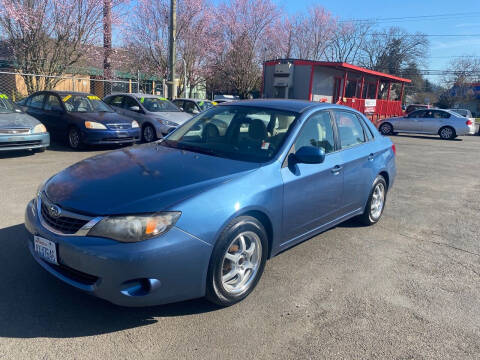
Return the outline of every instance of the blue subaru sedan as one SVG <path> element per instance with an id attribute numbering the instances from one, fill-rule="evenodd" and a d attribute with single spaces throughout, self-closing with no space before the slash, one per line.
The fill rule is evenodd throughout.
<path id="1" fill-rule="evenodd" d="M 229 103 L 212 108 L 194 117 L 163 140 L 133 148 L 125 148 L 83 160 L 55 175 L 40 186 L 37 193 L 26 209 L 25 224 L 30 233 L 29 248 L 36 261 L 47 271 L 72 286 L 116 304 L 131 306 L 155 305 L 201 297 L 223 306 L 232 305 L 250 294 L 260 279 L 267 259 L 350 218 L 356 217 L 364 224 L 371 225 L 379 221 L 396 174 L 395 148 L 390 139 L 381 135 L 361 113 L 347 107 L 292 100 L 254 100 Z"/>
<path id="2" fill-rule="evenodd" d="M 52 91 L 42 91 L 34 93 L 18 103 L 27 113 L 43 123 L 51 135 L 52 139 L 61 142 L 67 142 L 71 148 L 78 149 L 86 145 L 127 144 L 132 144 L 140 140 L 140 131 L 138 122 L 122 115 L 118 114 L 98 97 L 87 93 Z"/>

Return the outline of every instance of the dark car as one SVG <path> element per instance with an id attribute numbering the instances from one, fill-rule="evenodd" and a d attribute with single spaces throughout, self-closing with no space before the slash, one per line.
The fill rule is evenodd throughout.
<path id="1" fill-rule="evenodd" d="M 27 113 L 40 121 L 45 125 L 53 140 L 62 142 L 66 141 L 71 148 L 77 149 L 85 145 L 116 144 L 132 144 L 140 139 L 140 132 L 138 122 L 116 113 L 113 109 L 96 96 L 91 94 L 85 93 L 50 91 L 41 91 L 33 94 L 18 103 Z"/>

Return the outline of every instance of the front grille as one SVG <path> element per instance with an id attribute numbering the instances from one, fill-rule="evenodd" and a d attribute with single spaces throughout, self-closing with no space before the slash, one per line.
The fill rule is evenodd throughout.
<path id="1" fill-rule="evenodd" d="M 7 129 L 3 128 L 0 128 L 0 134 L 16 135 L 17 134 L 28 134 L 30 133 L 30 129 L 28 128 L 11 128 Z"/>
<path id="2" fill-rule="evenodd" d="M 109 129 L 118 130 L 124 130 L 129 129 L 131 128 L 131 124 L 107 124 L 107 125 Z"/>
<path id="3" fill-rule="evenodd" d="M 59 273 L 68 278 L 76 282 L 86 285 L 93 285 L 100 279 L 96 276 L 85 273 L 74 269 L 62 264 L 57 265 L 50 263 L 47 264 Z"/>
<path id="4" fill-rule="evenodd" d="M 58 217 L 54 217 L 50 215 L 47 204 L 46 204 L 42 200 L 41 205 L 41 215 L 43 219 L 51 228 L 64 234 L 74 234 L 82 228 L 86 223 L 87 225 L 88 220 L 81 219 L 63 216 Z"/>
<path id="5" fill-rule="evenodd" d="M 4 142 L 0 142 L 0 148 L 5 147 L 19 147 L 34 146 L 39 145 L 41 144 L 41 140 L 31 140 L 29 141 L 16 141 Z"/>

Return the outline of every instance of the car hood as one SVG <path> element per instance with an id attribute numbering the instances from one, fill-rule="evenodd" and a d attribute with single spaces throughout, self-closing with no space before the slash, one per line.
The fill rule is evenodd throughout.
<path id="1" fill-rule="evenodd" d="M 91 113 L 87 112 L 71 112 L 70 115 L 75 119 L 86 121 L 91 121 L 103 123 L 110 123 L 121 124 L 126 123 L 131 124 L 132 120 L 125 116 L 119 114 L 115 112 L 95 112 Z"/>
<path id="2" fill-rule="evenodd" d="M 18 128 L 16 127 L 24 128 L 29 127 L 27 128 L 32 128 L 40 123 L 40 122 L 28 114 L 14 112 L 16 113 L 0 113 L 0 128 Z"/>
<path id="3" fill-rule="evenodd" d="M 177 111 L 179 112 L 164 112 L 154 113 L 154 116 L 159 119 L 171 121 L 176 123 L 180 125 L 184 123 L 192 117 L 190 114 L 183 112 Z"/>
<path id="4" fill-rule="evenodd" d="M 46 183 L 45 192 L 49 200 L 63 208 L 91 215 L 105 215 L 147 213 L 171 209 L 174 205 L 199 193 L 258 168 L 258 164 L 227 159 L 175 149 L 153 143 L 146 145 L 118 150 L 87 159 L 73 165 L 54 176 Z"/>

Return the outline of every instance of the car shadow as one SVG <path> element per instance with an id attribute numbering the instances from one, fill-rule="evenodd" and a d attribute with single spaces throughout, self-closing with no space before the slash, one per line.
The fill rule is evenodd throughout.
<path id="1" fill-rule="evenodd" d="M 463 139 L 457 137 L 457 138 L 449 140 L 444 140 L 439 137 L 440 136 L 434 135 L 430 135 L 432 136 L 426 135 L 419 135 L 401 134 L 397 134 L 393 136 L 400 137 L 404 137 L 422 139 L 436 140 L 443 141 L 463 141 Z"/>
<path id="2" fill-rule="evenodd" d="M 29 150 L 13 150 L 11 151 L 4 151 L 0 152 L 0 159 L 16 158 L 32 156 L 36 154 L 33 151 Z"/>
<path id="3" fill-rule="evenodd" d="M 43 337 L 62 338 L 88 336 L 101 334 L 148 325 L 161 321 L 161 317 L 181 316 L 208 312 L 220 309 L 203 299 L 199 299 L 161 306 L 141 308 L 128 308 L 117 306 L 79 291 L 61 282 L 46 272 L 37 264 L 28 251 L 27 242 L 29 236 L 23 224 L 13 226 L 0 229 L 0 272 L 3 278 L 0 284 L 0 337 L 19 338 L 30 338 Z"/>
<path id="4" fill-rule="evenodd" d="M 132 145 L 115 144 L 109 145 L 92 145 L 84 147 L 80 149 L 76 149 L 76 150 L 71 148 L 67 145 L 59 143 L 52 143 L 47 149 L 47 151 L 64 152 L 82 153 L 83 152 L 85 153 L 97 151 L 103 151 L 114 150 L 124 148 Z"/>

